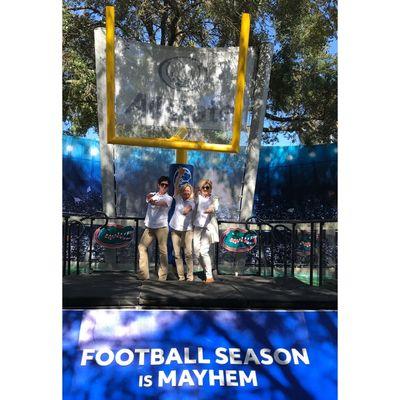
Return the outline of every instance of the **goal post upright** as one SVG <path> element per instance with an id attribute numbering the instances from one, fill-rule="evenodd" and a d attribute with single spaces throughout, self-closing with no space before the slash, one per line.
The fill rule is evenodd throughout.
<path id="1" fill-rule="evenodd" d="M 115 120 L 116 122 L 115 113 L 115 10 L 114 6 L 106 6 L 106 78 L 107 124 L 107 142 L 112 144 L 115 137 Z"/>
<path id="2" fill-rule="evenodd" d="M 176 149 L 177 155 L 180 159 L 185 159 L 185 150 L 209 151 L 232 153 L 239 153 L 241 127 L 245 94 L 247 58 L 250 29 L 250 15 L 247 13 L 242 14 L 239 47 L 238 68 L 237 73 L 232 130 L 232 137 L 229 144 L 211 143 L 207 143 L 203 141 L 189 141 L 178 138 L 171 139 L 161 138 L 144 138 L 120 136 L 116 135 L 115 96 L 115 6 L 106 6 L 106 90 L 107 112 L 107 142 L 110 144 L 117 144 L 146 147 L 154 147 Z"/>
<path id="3" fill-rule="evenodd" d="M 234 104 L 233 129 L 232 140 L 231 142 L 232 148 L 235 153 L 239 152 L 240 137 L 245 90 L 246 81 L 245 80 L 246 75 L 247 57 L 250 29 L 250 15 L 247 13 L 243 13 L 241 21 L 241 27 L 239 45 L 238 71 L 237 75 L 235 101 Z"/>

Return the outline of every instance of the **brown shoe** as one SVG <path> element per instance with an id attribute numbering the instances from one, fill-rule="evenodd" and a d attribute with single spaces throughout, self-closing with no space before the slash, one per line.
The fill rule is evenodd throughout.
<path id="1" fill-rule="evenodd" d="M 213 278 L 207 278 L 204 282 L 205 284 L 206 282 L 206 284 L 215 282 Z"/>

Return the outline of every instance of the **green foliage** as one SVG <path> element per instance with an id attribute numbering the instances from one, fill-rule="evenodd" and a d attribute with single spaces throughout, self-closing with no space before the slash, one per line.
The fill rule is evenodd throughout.
<path id="1" fill-rule="evenodd" d="M 275 40 L 276 50 L 273 57 L 267 115 L 270 120 L 269 127 L 265 129 L 265 139 L 274 141 L 274 135 L 278 132 L 285 132 L 289 138 L 297 134 L 305 144 L 327 143 L 337 139 L 337 62 L 336 55 L 329 55 L 328 50 L 329 41 L 336 37 L 336 1 L 284 0 L 276 1 L 275 11 L 273 17 L 276 34 Z"/>
<path id="2" fill-rule="evenodd" d="M 67 133 L 78 135 L 84 135 L 89 128 L 97 126 L 96 81 L 95 74 L 94 45 L 94 38 L 93 29 L 100 24 L 91 21 L 86 15 L 79 15 L 69 12 L 64 7 L 63 12 L 63 121 L 67 124 L 68 128 Z"/>
<path id="3" fill-rule="evenodd" d="M 173 46 L 195 46 L 208 47 L 238 45 L 241 12 L 250 12 L 252 19 L 250 45 L 256 46 L 267 41 L 273 44 L 274 48 L 269 97 L 267 104 L 266 121 L 263 138 L 267 142 L 273 142 L 281 132 L 291 139 L 298 135 L 304 144 L 327 143 L 337 139 L 337 58 L 328 52 L 329 43 L 336 38 L 337 24 L 337 0 L 260 0 L 244 1 L 222 0 L 197 1 L 193 0 L 141 0 L 119 0 L 116 5 L 116 32 L 119 36 L 140 41 Z M 105 5 L 114 3 L 97 0 L 75 1 L 64 0 L 63 19 L 63 98 L 63 117 L 70 127 L 69 133 L 83 136 L 89 127 L 97 128 L 97 114 L 94 55 L 94 28 L 105 25 L 104 16 Z"/>

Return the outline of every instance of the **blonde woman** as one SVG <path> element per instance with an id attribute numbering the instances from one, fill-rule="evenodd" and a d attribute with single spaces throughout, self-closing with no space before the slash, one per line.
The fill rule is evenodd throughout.
<path id="1" fill-rule="evenodd" d="M 208 179 L 201 179 L 198 185 L 195 198 L 196 206 L 193 223 L 194 229 L 193 239 L 194 259 L 194 265 L 201 265 L 205 272 L 206 276 L 205 284 L 214 282 L 212 271 L 212 265 L 209 253 L 210 245 L 219 241 L 218 224 L 215 214 L 218 209 L 218 198 L 212 194 L 212 181 Z"/>
<path id="2" fill-rule="evenodd" d="M 181 254 L 181 248 L 183 248 L 187 270 L 186 281 L 193 281 L 193 248 L 192 244 L 193 238 L 193 225 L 192 227 L 193 212 L 195 205 L 193 199 L 194 195 L 192 186 L 188 183 L 179 186 L 180 179 L 185 171 L 181 168 L 178 172 L 174 185 L 174 190 L 175 208 L 174 213 L 170 221 L 171 235 L 172 242 L 173 244 L 174 254 L 179 280 L 184 282 L 185 278 L 183 260 Z"/>

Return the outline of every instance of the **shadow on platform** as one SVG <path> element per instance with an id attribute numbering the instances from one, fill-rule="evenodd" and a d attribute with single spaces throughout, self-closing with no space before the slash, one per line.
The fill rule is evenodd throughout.
<path id="1" fill-rule="evenodd" d="M 200 281 L 190 282 L 171 280 L 163 282 L 154 280 L 143 281 L 137 280 L 136 275 L 130 272 L 98 272 L 98 273 L 64 276 L 63 281 L 63 309 L 109 308 L 142 308 L 173 309 L 177 308 L 186 309 L 252 309 L 311 310 L 337 310 L 337 292 L 331 288 L 323 287 L 312 287 L 303 283 L 295 278 L 267 278 L 252 276 L 219 276 L 217 282 L 210 284 L 205 284 Z"/>

